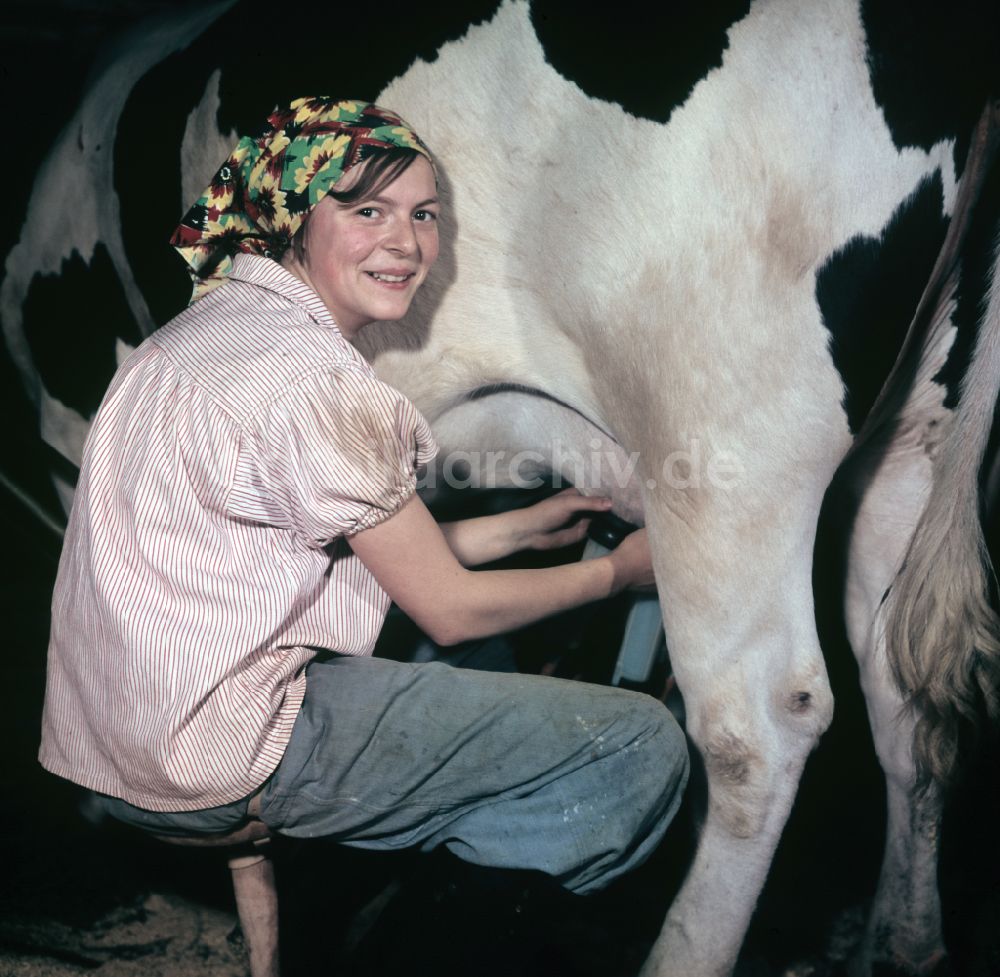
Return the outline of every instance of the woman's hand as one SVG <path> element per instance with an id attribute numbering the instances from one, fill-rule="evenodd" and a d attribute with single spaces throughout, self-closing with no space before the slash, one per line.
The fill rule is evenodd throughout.
<path id="1" fill-rule="evenodd" d="M 548 550 L 571 545 L 584 537 L 590 521 L 586 515 L 607 511 L 611 508 L 611 500 L 603 497 L 585 497 L 572 487 L 529 507 L 482 517 L 441 524 L 440 528 L 453 553 L 463 566 L 471 567 L 498 560 L 525 549 Z"/>
<path id="2" fill-rule="evenodd" d="M 551 550 L 573 545 L 585 537 L 590 521 L 587 515 L 610 511 L 612 503 L 610 498 L 599 496 L 583 496 L 576 488 L 569 488 L 529 507 L 510 513 L 510 517 L 516 521 L 519 540 L 513 549 Z"/>
<path id="3" fill-rule="evenodd" d="M 655 583 L 647 532 L 644 527 L 631 533 L 607 556 L 614 568 L 614 590 L 633 589 L 654 589 Z"/>

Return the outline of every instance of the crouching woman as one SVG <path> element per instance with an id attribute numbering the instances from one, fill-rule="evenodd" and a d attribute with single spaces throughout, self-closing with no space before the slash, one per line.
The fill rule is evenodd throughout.
<path id="1" fill-rule="evenodd" d="M 522 511 L 439 527 L 415 493 L 416 473 L 436 452 L 429 426 L 405 396 L 379 381 L 350 341 L 370 322 L 402 318 L 437 256 L 440 209 L 433 158 L 401 118 L 372 104 L 311 98 L 274 113 L 259 136 L 243 138 L 172 238 L 195 278 L 195 300 L 131 354 L 114 378 L 91 429 L 55 588 L 40 760 L 49 770 L 97 792 L 113 816 L 163 835 L 233 831 L 254 811 L 274 832 L 376 849 L 444 845 L 475 864 L 542 870 L 575 892 L 593 891 L 647 857 L 677 809 L 688 769 L 684 736 L 661 703 L 645 695 L 538 676 L 490 673 L 372 658 L 371 653 L 392 600 L 443 645 L 500 632 L 652 580 L 648 545 L 641 531 L 604 559 L 548 569 L 472 572 L 467 568 L 527 547 L 559 546 L 580 538 L 588 516 L 609 503 L 567 492 Z"/>

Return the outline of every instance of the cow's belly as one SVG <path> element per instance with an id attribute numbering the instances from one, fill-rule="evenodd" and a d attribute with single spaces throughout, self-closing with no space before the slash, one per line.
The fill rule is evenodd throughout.
<path id="1" fill-rule="evenodd" d="M 644 521 L 641 493 L 636 475 L 637 455 L 627 453 L 615 439 L 577 412 L 554 400 L 529 391 L 503 390 L 476 397 L 453 406 L 437 418 L 433 427 L 441 449 L 433 470 L 426 477 L 429 496 L 442 489 L 534 488 L 549 480 L 557 487 L 572 485 L 587 494 L 609 495 L 614 501 L 614 512 L 626 520 L 641 525 Z"/>

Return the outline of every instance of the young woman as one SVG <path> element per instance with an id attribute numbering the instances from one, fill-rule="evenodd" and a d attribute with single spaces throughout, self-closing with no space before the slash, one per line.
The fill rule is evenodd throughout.
<path id="1" fill-rule="evenodd" d="M 272 115 L 260 135 L 242 140 L 173 236 L 196 281 L 192 305 L 140 346 L 116 374 L 92 427 L 55 588 L 41 762 L 53 772 L 99 792 L 112 815 L 163 834 L 232 831 L 254 810 L 274 831 L 374 848 L 445 844 L 471 862 L 546 871 L 576 892 L 597 888 L 642 859 L 656 844 L 678 805 L 688 769 L 684 738 L 663 705 L 648 696 L 534 676 L 498 674 L 375 659 L 370 654 L 392 599 L 443 645 L 503 631 L 653 579 L 644 533 L 636 533 L 609 557 L 553 569 L 481 572 L 466 569 L 523 548 L 558 546 L 581 537 L 586 515 L 608 504 L 567 492 L 519 512 L 438 527 L 415 492 L 416 470 L 433 457 L 435 445 L 425 420 L 401 394 L 380 382 L 349 341 L 366 323 L 402 318 L 437 256 L 439 211 L 433 162 L 425 146 L 398 116 L 367 103 L 302 98 Z"/>

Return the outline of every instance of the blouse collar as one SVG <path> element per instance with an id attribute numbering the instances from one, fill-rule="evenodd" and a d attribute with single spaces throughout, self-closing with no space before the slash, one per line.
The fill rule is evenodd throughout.
<path id="1" fill-rule="evenodd" d="M 335 329 L 339 333 L 339 328 L 322 300 L 312 288 L 273 259 L 251 254 L 237 253 L 233 258 L 233 268 L 228 278 L 264 288 L 278 294 L 304 309 L 317 324 Z"/>

